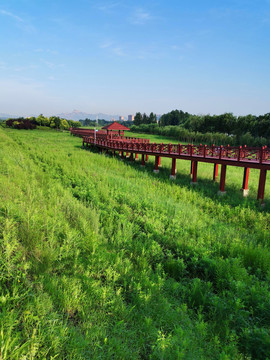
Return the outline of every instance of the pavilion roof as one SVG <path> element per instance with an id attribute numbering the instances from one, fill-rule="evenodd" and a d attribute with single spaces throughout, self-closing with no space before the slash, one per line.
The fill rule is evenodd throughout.
<path id="1" fill-rule="evenodd" d="M 113 122 L 112 124 L 107 125 L 103 127 L 102 128 L 102 129 L 107 130 L 128 130 L 126 131 L 131 130 L 125 126 L 118 123 L 117 122 Z"/>

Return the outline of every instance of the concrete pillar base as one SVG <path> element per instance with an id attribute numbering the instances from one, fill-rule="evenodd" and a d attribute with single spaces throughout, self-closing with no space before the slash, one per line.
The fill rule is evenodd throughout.
<path id="1" fill-rule="evenodd" d="M 159 170 L 154 169 L 153 172 L 155 173 L 159 173 Z"/>
<path id="2" fill-rule="evenodd" d="M 176 175 L 170 175 L 170 179 L 173 180 L 175 180 L 176 179 Z"/>
<path id="3" fill-rule="evenodd" d="M 192 182 L 191 180 L 190 184 L 194 186 L 198 185 L 198 182 Z"/>
<path id="4" fill-rule="evenodd" d="M 242 193 L 243 193 L 243 197 L 247 197 L 249 193 L 249 189 L 241 189 Z"/>
<path id="5" fill-rule="evenodd" d="M 224 196 L 226 193 L 226 191 L 218 191 L 217 195 L 218 193 L 218 196 Z"/>

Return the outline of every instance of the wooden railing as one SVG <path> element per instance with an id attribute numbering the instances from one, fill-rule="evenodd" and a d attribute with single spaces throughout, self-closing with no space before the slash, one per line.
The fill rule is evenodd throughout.
<path id="1" fill-rule="evenodd" d="M 229 160 L 233 162 L 247 161 L 251 162 L 264 163 L 270 161 L 270 149 L 265 146 L 260 148 L 259 147 L 225 146 L 216 146 L 200 145 L 196 146 L 191 144 L 186 145 L 178 144 L 162 144 L 150 143 L 148 139 L 130 138 L 128 139 L 108 139 L 96 137 L 96 140 L 91 136 L 84 136 L 82 142 L 92 144 L 113 150 L 145 153 L 149 155 L 156 155 L 189 157 L 193 157 L 199 159 L 210 159 Z M 144 141 L 148 140 L 148 142 Z"/>

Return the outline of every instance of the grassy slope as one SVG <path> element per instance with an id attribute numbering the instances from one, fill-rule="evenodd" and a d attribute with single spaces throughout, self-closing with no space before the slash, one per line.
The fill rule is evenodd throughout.
<path id="1" fill-rule="evenodd" d="M 151 161 L 143 171 L 138 164 L 131 164 L 81 149 L 81 140 L 60 132 L 0 130 L 0 250 L 0 289 L 1 359 L 20 359 L 27 354 L 27 359 L 57 358 L 62 359 L 140 359 L 245 359 L 244 354 L 255 359 L 265 359 L 270 353 L 269 331 L 270 315 L 270 301 L 269 290 L 270 268 L 269 233 L 270 220 L 268 199 L 264 212 L 259 208 L 255 200 L 258 177 L 256 171 L 252 172 L 250 181 L 251 197 L 243 200 L 239 192 L 242 171 L 236 168 L 228 168 L 228 197 L 220 198 L 216 196 L 218 185 L 210 183 L 212 167 L 199 164 L 198 176 L 201 185 L 190 188 L 188 174 L 189 164 L 183 161 L 178 164 L 178 179 L 173 183 L 168 180 L 170 160 L 164 160 L 160 175 L 153 174 Z"/>

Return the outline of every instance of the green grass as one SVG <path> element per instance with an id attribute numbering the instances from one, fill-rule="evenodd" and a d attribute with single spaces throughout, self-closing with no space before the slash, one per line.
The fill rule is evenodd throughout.
<path id="1" fill-rule="evenodd" d="M 258 171 L 250 171 L 250 197 L 243 199 L 240 192 L 243 171 L 229 166 L 226 185 L 227 195 L 221 198 L 217 196 L 218 185 L 211 182 L 212 166 L 199 163 L 197 187 L 190 187 L 189 162 L 177 161 L 177 178 L 175 182 L 169 181 L 170 161 L 164 158 L 160 174 L 153 174 L 153 158 L 143 170 L 139 165 L 82 149 L 82 140 L 65 133 L 53 131 L 20 131 L 0 128 L 0 359 L 267 359 L 270 355 L 270 315 L 269 186 L 267 182 L 265 208 L 261 209 L 256 200 Z"/>

